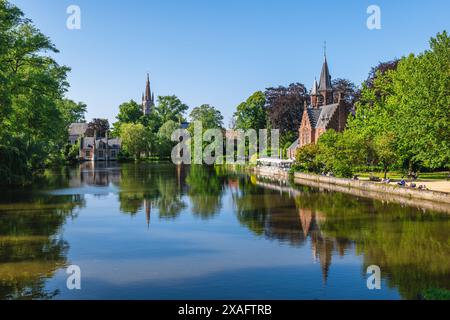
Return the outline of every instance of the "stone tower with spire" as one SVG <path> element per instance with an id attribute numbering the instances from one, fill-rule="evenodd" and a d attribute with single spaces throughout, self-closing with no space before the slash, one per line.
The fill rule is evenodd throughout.
<path id="1" fill-rule="evenodd" d="M 154 95 L 151 91 L 150 85 L 149 74 L 147 74 L 147 79 L 145 92 L 142 96 L 142 108 L 144 115 L 149 115 L 152 111 L 153 106 L 154 108 Z"/>
<path id="2" fill-rule="evenodd" d="M 333 90 L 330 72 L 329 71 L 327 60 L 326 53 L 324 53 L 324 62 L 322 68 L 320 79 L 319 83 L 318 92 L 322 98 L 323 104 L 324 105 L 328 105 L 333 103 Z"/>
<path id="3" fill-rule="evenodd" d="M 349 112 L 345 102 L 342 98 L 342 94 L 336 99 L 328 64 L 326 52 L 326 46 L 324 49 L 324 60 L 321 71 L 319 83 L 315 80 L 310 94 L 311 100 L 311 106 L 305 103 L 300 121 L 299 137 L 287 150 L 288 157 L 294 159 L 297 151 L 300 147 L 310 144 L 316 144 L 323 133 L 330 129 L 341 132 L 345 129 Z"/>

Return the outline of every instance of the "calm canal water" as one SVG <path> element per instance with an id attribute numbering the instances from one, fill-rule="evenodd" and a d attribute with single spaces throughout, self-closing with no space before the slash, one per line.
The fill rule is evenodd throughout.
<path id="1" fill-rule="evenodd" d="M 416 299 L 427 287 L 450 289 L 450 215 L 422 210 L 307 187 L 297 186 L 288 192 L 280 191 L 277 184 L 263 182 L 252 176 L 232 174 L 218 168 L 198 167 L 177 167 L 167 164 L 85 165 L 49 173 L 30 190 L 2 190 L 0 197 L 0 299 L 34 298 L 39 299 Z M 70 264 L 81 267 L 81 290 L 68 290 L 66 269 Z M 371 265 L 381 266 L 381 290 L 368 290 L 366 268 Z"/>

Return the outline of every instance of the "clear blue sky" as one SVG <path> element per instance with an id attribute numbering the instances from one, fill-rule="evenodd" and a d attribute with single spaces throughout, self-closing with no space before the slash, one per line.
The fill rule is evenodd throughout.
<path id="1" fill-rule="evenodd" d="M 69 78 L 71 86 L 68 97 L 88 104 L 88 119 L 99 117 L 114 121 L 120 103 L 133 99 L 139 101 L 145 85 L 146 72 L 150 73 L 154 95 L 175 94 L 192 108 L 204 103 L 214 105 L 222 111 L 227 126 L 237 104 L 244 100 L 255 91 L 299 81 L 311 87 L 315 77 L 319 77 L 323 56 L 323 42 L 327 41 L 327 54 L 333 78 L 347 78 L 358 84 L 366 78 L 371 67 L 382 61 L 425 50 L 430 37 L 443 30 L 450 30 L 450 0 L 371 0 L 314 1 L 296 0 L 162 0 L 158 1 L 140 0 L 11 0 L 47 35 L 51 38 L 61 52 L 56 57 L 58 62 L 72 68 Z M 71 30 L 66 29 L 66 8 L 74 3 L 81 8 L 82 30 Z M 380 5 L 382 16 L 382 30 L 367 30 L 367 7 L 372 4 Z"/>

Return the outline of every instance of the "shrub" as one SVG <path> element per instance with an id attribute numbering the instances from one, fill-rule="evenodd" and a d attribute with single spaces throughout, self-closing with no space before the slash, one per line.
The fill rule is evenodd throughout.
<path id="1" fill-rule="evenodd" d="M 300 171 L 318 173 L 320 172 L 322 166 L 318 160 L 319 149 L 318 145 L 310 144 L 304 146 L 297 150 L 296 157 L 296 161 L 295 170 Z"/>

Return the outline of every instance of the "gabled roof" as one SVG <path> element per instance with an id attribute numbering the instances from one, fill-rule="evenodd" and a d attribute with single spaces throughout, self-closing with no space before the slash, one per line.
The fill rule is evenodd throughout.
<path id="1" fill-rule="evenodd" d="M 88 124 L 86 123 L 72 123 L 69 127 L 69 135 L 72 136 L 79 136 L 84 135 L 88 127 Z"/>
<path id="2" fill-rule="evenodd" d="M 93 148 L 94 142 L 94 137 L 87 137 L 83 139 L 83 144 L 81 147 L 84 149 L 89 148 Z M 109 147 L 113 149 L 119 149 L 121 146 L 121 140 L 117 138 L 113 138 L 115 139 L 109 139 L 108 142 Z M 96 139 L 95 142 L 95 147 L 98 149 L 101 143 L 106 144 L 107 139 L 106 138 L 102 138 L 100 139 Z"/>
<path id="3" fill-rule="evenodd" d="M 316 127 L 321 111 L 321 108 L 311 108 L 311 107 L 307 109 L 308 115 L 310 122 L 311 127 L 314 128 Z"/>
<path id="4" fill-rule="evenodd" d="M 335 112 L 339 106 L 339 102 L 334 104 L 326 105 L 318 109 L 321 111 L 316 125 L 316 128 L 326 129 Z"/>
<path id="5" fill-rule="evenodd" d="M 300 142 L 298 138 L 287 150 L 294 150 L 298 148 Z"/>

